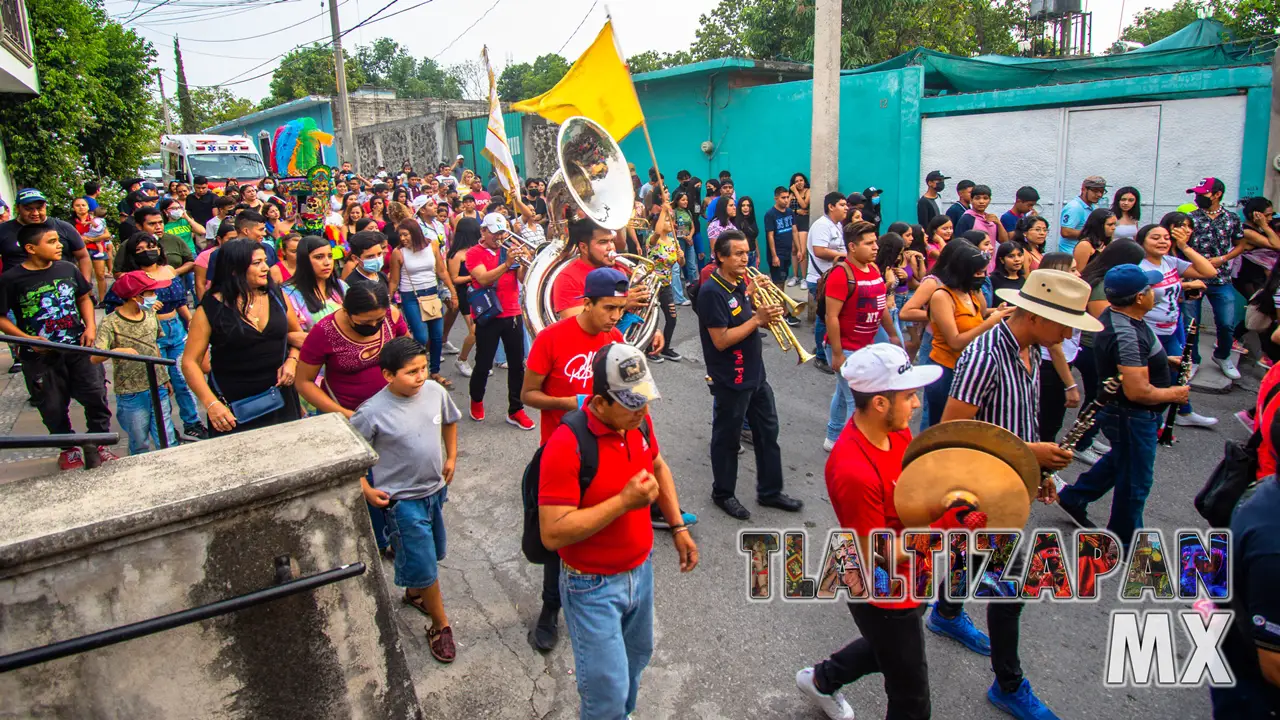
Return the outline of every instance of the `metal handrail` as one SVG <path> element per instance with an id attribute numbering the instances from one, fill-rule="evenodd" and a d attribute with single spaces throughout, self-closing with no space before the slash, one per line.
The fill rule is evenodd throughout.
<path id="1" fill-rule="evenodd" d="M 7 655 L 0 656 L 0 674 L 42 663 L 116 644 L 245 609 L 311 590 L 363 574 L 367 566 L 360 561 L 323 572 L 300 578 L 231 598 L 87 635 Z"/>
<path id="2" fill-rule="evenodd" d="M 157 365 L 176 367 L 176 361 L 168 358 L 135 354 L 48 341 L 41 339 L 0 334 L 0 342 L 45 350 L 110 358 L 114 360 L 144 362 L 148 378 L 149 390 L 160 449 L 169 448 L 167 430 L 163 422 L 163 408 L 159 394 L 159 384 L 155 369 Z M 31 444 L 20 444 L 22 436 L 11 437 L 5 448 L 62 447 L 69 445 L 85 445 L 114 444 L 120 441 L 118 434 L 112 432 L 110 442 L 101 441 L 102 434 L 70 434 L 49 435 L 46 440 Z M 86 467 L 96 467 L 100 462 L 96 453 L 85 452 Z"/>

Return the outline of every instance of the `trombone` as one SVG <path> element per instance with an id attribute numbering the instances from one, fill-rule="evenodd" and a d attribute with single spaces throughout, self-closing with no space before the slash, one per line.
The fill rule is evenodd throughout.
<path id="1" fill-rule="evenodd" d="M 806 303 L 795 301 L 773 283 L 771 279 L 754 267 L 748 267 L 748 276 L 756 287 L 751 302 L 757 308 L 764 305 L 777 304 L 784 306 L 784 314 L 797 318 L 805 311 Z M 785 321 L 785 316 L 767 326 L 783 352 L 795 351 L 798 358 L 797 364 L 803 364 L 816 357 L 805 350 L 802 344 L 796 337 L 792 329 Z"/>

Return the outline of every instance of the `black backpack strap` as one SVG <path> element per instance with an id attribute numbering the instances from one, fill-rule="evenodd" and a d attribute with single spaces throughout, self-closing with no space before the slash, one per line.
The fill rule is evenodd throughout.
<path id="1" fill-rule="evenodd" d="M 581 410 L 575 410 L 567 413 L 562 417 L 562 424 L 569 426 L 573 432 L 578 444 L 580 463 L 579 477 L 580 491 L 583 495 L 593 479 L 598 469 L 598 445 L 595 437 L 588 427 L 586 413 Z"/>

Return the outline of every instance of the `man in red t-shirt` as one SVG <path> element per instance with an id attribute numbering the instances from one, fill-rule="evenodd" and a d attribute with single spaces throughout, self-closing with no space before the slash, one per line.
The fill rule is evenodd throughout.
<path id="1" fill-rule="evenodd" d="M 894 491 L 911 436 L 909 422 L 913 411 L 920 406 L 917 390 L 940 378 L 943 370 L 935 365 L 913 367 L 905 351 L 896 345 L 872 344 L 852 353 L 837 369 L 852 393 L 854 410 L 851 420 L 843 428 L 826 463 L 825 475 L 828 494 L 840 526 L 857 535 L 866 579 L 871 581 L 870 533 L 875 530 L 904 530 L 894 505 Z M 914 719 L 930 717 L 930 699 L 921 606 L 910 599 L 902 601 L 859 601 L 849 606 L 861 636 L 816 666 L 800 670 L 796 677 L 797 686 L 832 719 L 854 720 L 854 711 L 838 692 L 839 688 L 877 671 L 884 675 L 889 717 Z M 898 574 L 909 578 L 909 563 L 903 549 L 896 547 Z"/>
<path id="2" fill-rule="evenodd" d="M 874 263 L 878 249 L 875 225 L 858 220 L 845 229 L 846 260 L 833 264 L 825 283 L 825 317 L 830 367 L 837 371 L 836 387 L 831 404 L 824 449 L 830 451 L 853 410 L 849 386 L 838 374 L 846 353 L 858 350 L 874 342 L 878 331 L 883 327 L 892 343 L 901 346 L 902 342 L 886 308 L 887 288 L 882 273 Z"/>
<path id="3" fill-rule="evenodd" d="M 653 575 L 651 559 L 653 535 L 648 508 L 655 500 L 670 523 L 682 573 L 693 570 L 698 562 L 698 551 L 687 526 L 682 524 L 672 471 L 661 456 L 648 414 L 648 404 L 659 397 L 643 353 L 629 345 L 614 343 L 601 348 L 592 364 L 592 396 L 585 408 L 588 430 L 597 439 L 598 471 L 585 491 L 580 490 L 578 440 L 570 427 L 561 425 L 544 447 L 540 467 L 539 518 L 543 546 L 559 552 L 563 566 L 560 588 L 572 644 L 582 712 L 584 718 L 622 718 L 635 710 L 640 675 L 653 652 Z M 648 435 L 640 430 L 642 424 L 648 425 Z"/>
<path id="4" fill-rule="evenodd" d="M 492 287 L 496 289 L 496 299 L 501 308 L 495 317 L 475 323 L 475 364 L 469 386 L 471 402 L 470 413 L 473 420 L 482 421 L 485 416 L 483 401 L 490 370 L 500 341 L 508 359 L 508 403 L 507 422 L 523 430 L 533 430 L 535 425 L 525 412 L 520 398 L 524 371 L 524 333 L 519 295 L 519 281 L 523 278 L 529 255 L 522 244 L 514 243 L 512 253 L 500 247 L 501 241 L 510 233 L 506 218 L 497 212 L 485 216 L 481 224 L 481 238 L 478 244 L 468 250 L 465 261 L 474 286 L 478 288 Z M 474 318 L 477 308 L 473 301 L 471 310 Z"/>

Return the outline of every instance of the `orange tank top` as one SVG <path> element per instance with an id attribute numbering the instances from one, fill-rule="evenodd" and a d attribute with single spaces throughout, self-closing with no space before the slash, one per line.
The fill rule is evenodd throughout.
<path id="1" fill-rule="evenodd" d="M 985 301 L 980 292 L 970 292 L 969 296 L 975 310 L 971 310 L 964 305 L 959 294 L 950 288 L 940 288 L 950 294 L 954 305 L 954 316 L 957 333 L 964 333 L 982 324 Z M 936 327 L 931 322 L 931 331 L 933 335 L 932 347 L 929 357 L 934 363 L 953 370 L 961 351 L 953 350 L 941 336 Z"/>

